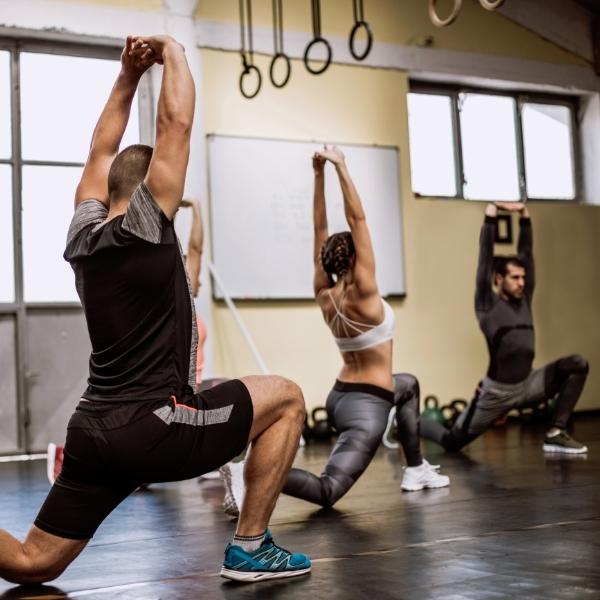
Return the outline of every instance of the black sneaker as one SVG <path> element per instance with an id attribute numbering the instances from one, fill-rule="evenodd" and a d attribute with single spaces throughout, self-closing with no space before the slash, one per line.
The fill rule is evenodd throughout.
<path id="1" fill-rule="evenodd" d="M 546 435 L 543 446 L 544 452 L 575 454 L 582 454 L 587 452 L 587 447 L 581 444 L 574 439 L 565 431 L 561 431 L 557 434 L 550 437 Z"/>

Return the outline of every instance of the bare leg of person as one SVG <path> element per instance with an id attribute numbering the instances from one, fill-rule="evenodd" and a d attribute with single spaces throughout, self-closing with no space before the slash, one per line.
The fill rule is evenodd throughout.
<path id="1" fill-rule="evenodd" d="M 297 450 L 305 412 L 303 395 L 299 387 L 287 379 L 276 376 L 252 376 L 240 379 L 248 389 L 252 400 L 254 411 L 253 423 L 250 434 L 251 445 L 246 458 L 244 472 L 246 491 L 237 527 L 236 536 L 252 536 L 264 532 L 267 527 L 278 497 Z"/>
<path id="2" fill-rule="evenodd" d="M 13 583 L 22 584 L 37 584 L 47 582 L 57 578 L 80 553 L 87 544 L 89 540 L 75 540 L 58 537 L 45 532 L 33 525 L 24 542 L 20 542 L 6 531 L 0 529 L 0 577 Z"/>

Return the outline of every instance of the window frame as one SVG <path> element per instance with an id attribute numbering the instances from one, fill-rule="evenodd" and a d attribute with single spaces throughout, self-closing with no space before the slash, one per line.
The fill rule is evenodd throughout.
<path id="1" fill-rule="evenodd" d="M 582 181 L 581 142 L 578 118 L 580 107 L 580 98 L 576 95 L 543 93 L 524 90 L 486 88 L 469 85 L 457 85 L 410 79 L 408 93 L 438 95 L 450 97 L 454 148 L 456 195 L 426 195 L 411 190 L 416 198 L 429 198 L 449 200 L 464 200 L 470 202 L 490 202 L 486 200 L 474 198 L 468 200 L 464 195 L 465 180 L 460 115 L 460 93 L 508 97 L 515 101 L 514 116 L 518 179 L 521 202 L 545 202 L 578 204 L 582 202 Z M 572 199 L 558 198 L 540 198 L 527 195 L 527 181 L 525 165 L 525 154 L 523 134 L 522 110 L 525 103 L 544 104 L 567 107 L 570 111 L 572 171 L 575 195 Z"/>
<path id="2" fill-rule="evenodd" d="M 122 40 L 101 38 L 91 38 L 87 40 L 72 39 L 72 36 L 49 36 L 45 39 L 35 35 L 28 36 L 26 31 L 20 37 L 17 31 L 14 36 L 4 36 L 0 33 L 0 51 L 7 51 L 9 55 L 10 72 L 11 142 L 11 156 L 7 158 L 0 158 L 0 164 L 7 164 L 12 168 L 13 248 L 14 280 L 14 298 L 12 302 L 0 302 L 0 314 L 18 314 L 25 306 L 35 308 L 74 308 L 81 307 L 80 301 L 49 301 L 35 302 L 25 300 L 24 291 L 24 281 L 25 277 L 23 251 L 22 198 L 23 166 L 83 167 L 86 163 L 74 161 L 32 160 L 23 158 L 21 140 L 21 110 L 20 59 L 22 53 L 48 54 L 73 57 L 114 60 L 119 61 L 122 49 Z M 138 106 L 140 143 L 148 142 L 153 134 L 148 124 L 153 115 L 151 84 L 150 78 L 143 77 L 138 88 Z"/>

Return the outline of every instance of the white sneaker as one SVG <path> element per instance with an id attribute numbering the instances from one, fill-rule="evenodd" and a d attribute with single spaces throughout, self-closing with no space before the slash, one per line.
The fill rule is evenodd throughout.
<path id="1" fill-rule="evenodd" d="M 226 514 L 234 517 L 238 517 L 242 506 L 245 494 L 245 487 L 243 475 L 244 467 L 244 461 L 235 463 L 230 462 L 222 466 L 219 470 L 225 486 L 225 494 L 223 502 L 223 508 Z"/>
<path id="2" fill-rule="evenodd" d="M 402 490 L 407 491 L 418 491 L 427 488 L 440 488 L 449 486 L 450 481 L 448 476 L 442 475 L 438 473 L 436 468 L 440 467 L 436 465 L 432 467 L 424 458 L 422 464 L 416 467 L 405 467 L 404 474 L 401 485 Z"/>

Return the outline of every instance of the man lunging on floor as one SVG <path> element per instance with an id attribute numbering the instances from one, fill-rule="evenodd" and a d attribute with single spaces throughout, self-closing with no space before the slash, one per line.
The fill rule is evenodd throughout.
<path id="1" fill-rule="evenodd" d="M 495 421 L 513 409 L 538 405 L 542 400 L 556 397 L 555 412 L 552 423 L 544 438 L 543 450 L 547 452 L 572 453 L 586 453 L 588 448 L 572 438 L 566 431 L 567 423 L 579 398 L 587 378 L 588 362 L 578 354 L 566 356 L 537 369 L 531 369 L 534 358 L 534 330 L 532 314 L 532 301 L 535 285 L 532 226 L 527 209 L 523 203 L 500 203 L 487 205 L 485 219 L 480 236 L 480 249 L 476 280 L 475 311 L 482 331 L 486 339 L 490 357 L 488 372 L 480 384 L 475 398 L 460 416 L 450 430 L 430 419 L 421 419 L 421 435 L 440 444 L 450 451 L 457 451 L 490 428 Z M 493 253 L 497 226 L 497 209 L 520 213 L 520 228 L 518 244 L 518 256 L 494 257 Z M 492 281 L 497 287 L 497 293 L 492 288 Z"/>
<path id="2" fill-rule="evenodd" d="M 213 470 L 235 457 L 251 442 L 244 472 L 248 489 L 233 542 L 227 548 L 221 573 L 228 578 L 247 581 L 304 574 L 312 568 L 308 556 L 291 553 L 275 545 L 266 527 L 296 451 L 304 416 L 303 394 L 295 383 L 281 377 L 249 377 L 233 380 L 198 394 L 194 393 L 197 337 L 193 303 L 180 247 L 172 222 L 183 196 L 196 94 L 183 47 L 169 36 L 129 36 L 122 55 L 122 68 L 95 129 L 89 154 L 75 197 L 75 213 L 69 229 L 64 257 L 72 265 L 91 340 L 88 386 L 68 425 L 64 465 L 23 544 L 0 529 L 0 577 L 16 583 L 42 583 L 57 578 L 82 551 L 104 518 L 141 484 L 192 478 Z M 155 147 L 133 145 L 118 153 L 139 78 L 152 63 L 164 64 L 157 114 Z"/>

